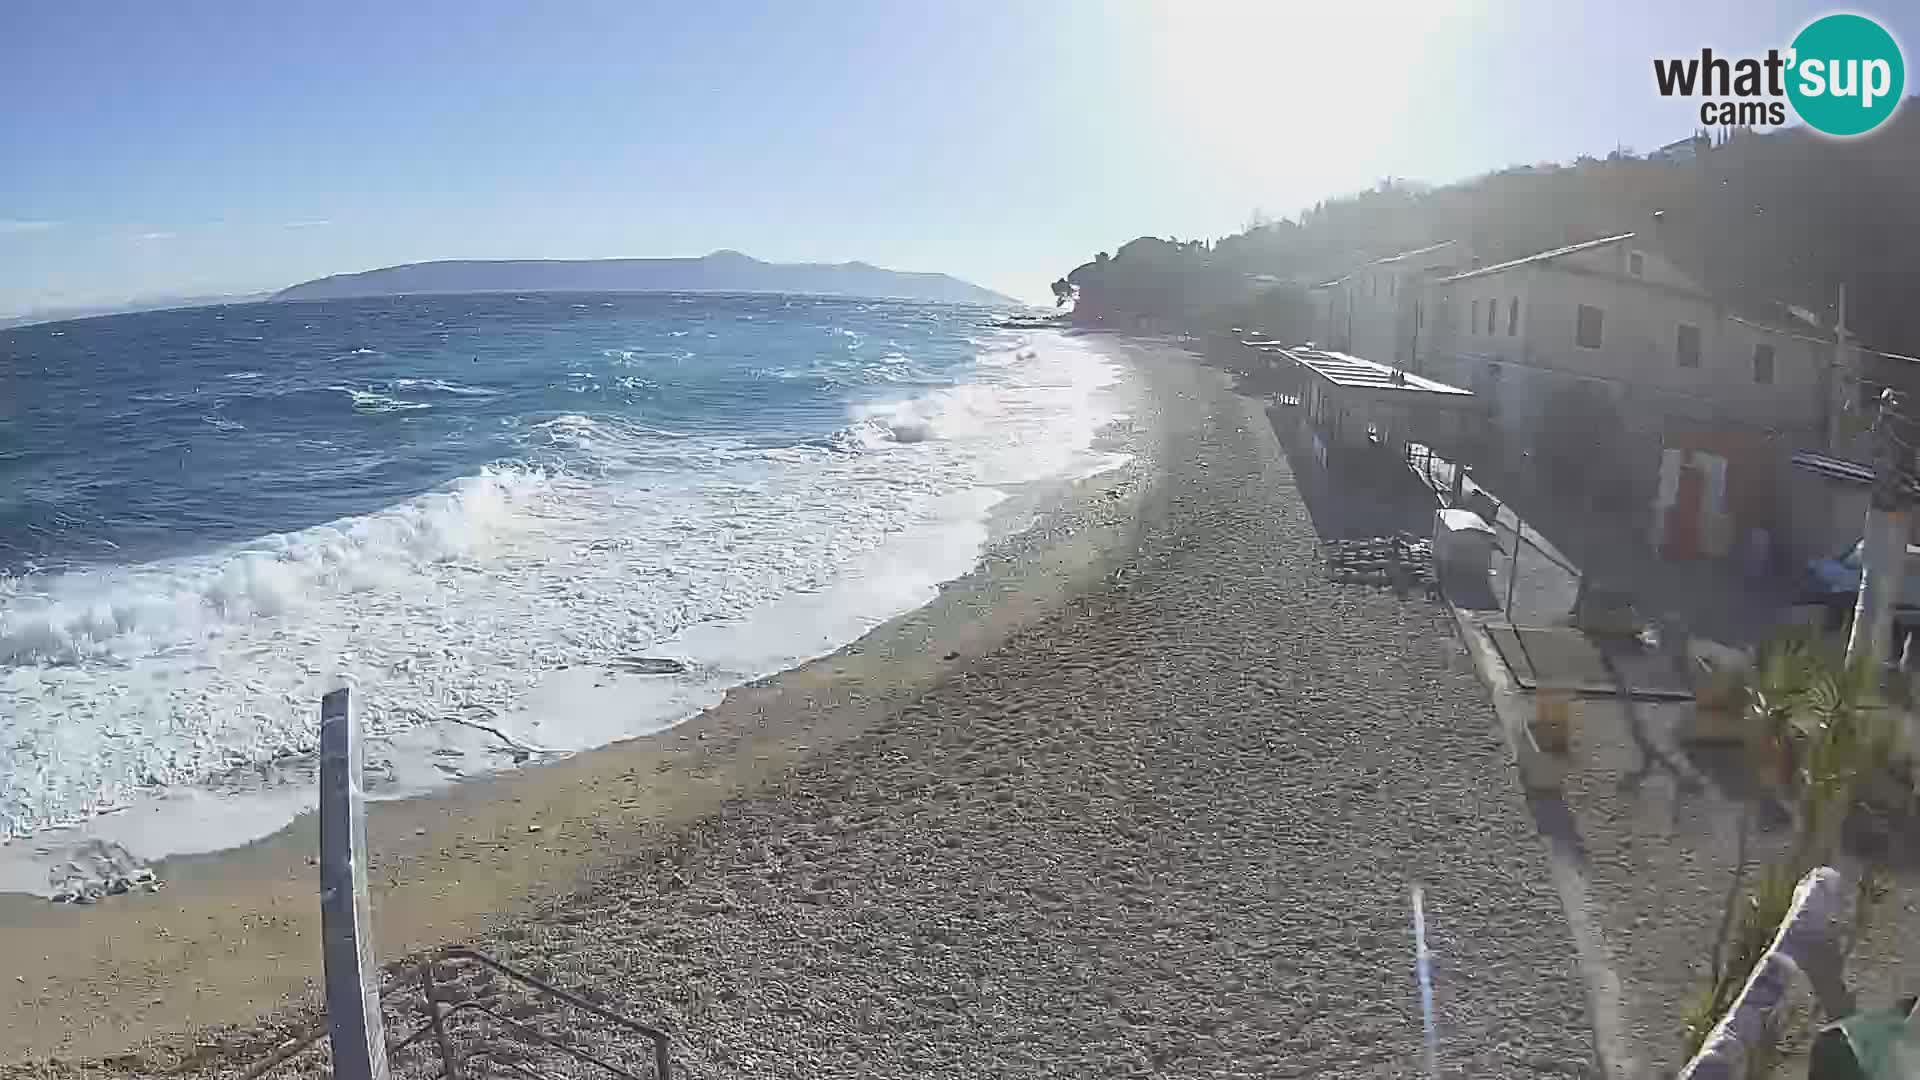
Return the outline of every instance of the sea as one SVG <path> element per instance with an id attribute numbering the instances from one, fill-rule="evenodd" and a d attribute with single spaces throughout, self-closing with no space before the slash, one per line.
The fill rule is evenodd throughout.
<path id="1" fill-rule="evenodd" d="M 981 558 L 996 508 L 1021 491 L 1095 474 L 1125 461 L 1097 437 L 1124 409 L 1124 369 L 1084 341 L 1054 332 L 997 330 L 1003 311 L 955 306 L 773 295 L 487 294 L 236 305 L 121 315 L 0 331 L 0 837 L 28 847 L 49 836 L 86 835 L 138 860 L 247 842 L 310 806 L 320 696 L 346 685 L 394 795 L 658 731 L 691 717 L 733 687 L 828 653 L 931 597 Z M 42 889 L 39 866 L 0 878 L 0 888 Z M 133 809 L 148 823 L 115 835 L 113 819 Z"/>

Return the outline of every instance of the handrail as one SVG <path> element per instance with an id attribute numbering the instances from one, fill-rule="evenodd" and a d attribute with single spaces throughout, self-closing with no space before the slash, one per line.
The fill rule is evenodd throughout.
<path id="1" fill-rule="evenodd" d="M 441 951 L 436 958 L 444 960 L 470 960 L 604 1020 L 647 1038 L 653 1044 L 655 1069 L 660 1080 L 667 1080 L 670 1076 L 670 1038 L 664 1031 L 604 1008 L 528 974 L 477 950 L 463 946 L 452 946 Z"/>
<path id="2" fill-rule="evenodd" d="M 449 1080 L 462 1080 L 459 1055 L 445 1023 L 448 1017 L 473 1007 L 496 1017 L 480 1003 L 442 1008 L 433 969 L 436 962 L 469 961 L 643 1037 L 652 1044 L 655 1080 L 670 1080 L 670 1038 L 661 1030 L 604 1008 L 467 946 L 451 946 L 424 959 L 421 979 L 427 1023 L 395 1044 L 386 1042 L 367 877 L 368 853 L 362 785 L 364 741 L 349 689 L 341 687 L 322 698 L 320 733 L 320 897 L 326 1006 L 321 1020 L 306 1034 L 291 1041 L 245 1072 L 242 1080 L 256 1080 L 329 1036 L 333 1050 L 332 1071 L 343 1080 L 390 1080 L 388 1058 L 433 1033 Z M 497 1016 L 515 1031 L 631 1080 L 639 1078 L 592 1055 L 555 1042 L 527 1026 Z"/>

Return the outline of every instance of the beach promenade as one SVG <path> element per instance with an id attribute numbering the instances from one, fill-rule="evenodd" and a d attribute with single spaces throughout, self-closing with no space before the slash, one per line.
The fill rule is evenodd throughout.
<path id="1" fill-rule="evenodd" d="M 1312 519 L 1261 404 L 1231 392 L 1226 376 L 1160 346 L 1114 341 L 1141 377 L 1134 465 L 1050 512 L 924 613 L 730 703 L 670 737 L 606 750 L 451 806 L 381 809 L 374 840 L 419 850 L 419 863 L 390 858 L 374 913 L 388 955 L 462 936 L 567 985 L 586 986 L 673 1033 L 675 1066 L 693 1077 L 978 1076 L 1334 1077 L 1418 1075 L 1424 1036 L 1410 919 L 1412 889 L 1424 888 L 1442 1075 L 1480 1078 L 1587 1075 L 1594 1051 L 1568 929 L 1488 702 L 1441 604 L 1326 581 Z M 262 1056 L 271 1034 L 312 1015 L 296 1002 L 263 1027 L 245 1018 L 242 986 L 207 986 L 209 1006 L 187 1019 L 239 1025 L 199 1037 L 193 1073 L 223 1073 Z M 7 1060 L 53 1052 L 81 1060 L 113 1050 L 110 1033 L 56 1030 L 58 1003 L 27 985 L 0 987 Z M 238 891 L 191 880 L 152 900 L 153 919 L 184 927 Z M 158 1005 L 146 1030 L 116 1071 L 169 1068 L 187 1047 Z M 257 869 L 298 905 L 297 836 Z M 191 992 L 177 971 L 137 993 Z M 513 899 L 484 912 L 467 889 Z M 456 834 L 470 835 L 484 856 L 464 861 Z M 78 983 L 59 991 L 70 1009 L 89 1000 Z M 489 884 L 463 862 L 499 868 Z"/>

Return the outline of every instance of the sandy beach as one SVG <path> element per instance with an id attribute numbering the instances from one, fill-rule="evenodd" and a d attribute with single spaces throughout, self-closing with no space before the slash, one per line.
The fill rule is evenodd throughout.
<path id="1" fill-rule="evenodd" d="M 1033 527 L 1001 538 L 978 570 L 842 651 L 729 695 L 721 706 L 669 732 L 370 811 L 376 931 L 387 961 L 465 940 L 608 999 L 673 1033 L 675 1066 L 689 1076 L 1374 1076 L 1417 1072 L 1423 1037 L 1409 913 L 1412 889 L 1425 889 L 1442 1063 L 1450 1076 L 1585 1075 L 1593 1052 L 1567 929 L 1487 702 L 1442 605 L 1325 581 L 1312 520 L 1263 408 L 1173 346 L 1110 340 L 1137 374 L 1141 401 L 1113 442 L 1133 460 L 1030 510 Z M 166 889 L 82 908 L 0 897 L 0 1060 L 10 1076 L 60 1071 L 231 1073 L 262 1058 L 285 1032 L 311 1024 L 320 968 L 311 820 L 244 850 L 165 863 Z"/>

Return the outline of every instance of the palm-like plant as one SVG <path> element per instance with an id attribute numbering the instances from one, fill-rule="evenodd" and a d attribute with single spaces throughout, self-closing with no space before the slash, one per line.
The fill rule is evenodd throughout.
<path id="1" fill-rule="evenodd" d="M 1788 910 L 1796 884 L 1811 867 L 1833 861 L 1839 847 L 1840 831 L 1863 782 L 1888 760 L 1892 747 L 1891 729 L 1879 696 L 1875 671 L 1863 661 L 1850 662 L 1811 628 L 1781 632 L 1762 647 L 1746 685 L 1746 714 L 1758 739 L 1775 753 L 1776 780 L 1793 793 L 1796 810 L 1796 838 L 1785 860 L 1763 870 L 1743 897 L 1738 882 L 1745 872 L 1744 840 L 1734 888 L 1716 940 L 1711 975 L 1681 1019 L 1686 1051 L 1692 1055 L 1744 985 Z M 1862 897 L 1871 891 L 1871 874 L 1862 878 Z M 1867 905 L 1862 903 L 1854 918 L 1864 919 Z M 1859 938 L 1858 927 L 1848 941 Z"/>
<path id="2" fill-rule="evenodd" d="M 1762 647 L 1746 690 L 1746 712 L 1762 745 L 1777 755 L 1778 774 L 1768 778 L 1784 785 L 1791 782 L 1794 721 L 1800 699 L 1817 666 L 1814 659 L 1819 643 L 1808 634 L 1792 634 L 1775 638 Z"/>
<path id="3" fill-rule="evenodd" d="M 1890 733 L 1874 695 L 1874 674 L 1864 661 L 1855 661 L 1835 670 L 1829 667 L 1817 670 L 1807 686 L 1793 721 L 1805 752 L 1799 771 L 1803 817 L 1801 856 L 1808 863 L 1830 859 L 1837 844 L 1840 825 L 1854 803 L 1857 790 L 1868 775 L 1886 761 L 1891 748 Z"/>
<path id="4" fill-rule="evenodd" d="M 1760 738 L 1775 746 L 1783 773 L 1777 778 L 1796 789 L 1801 831 L 1794 862 L 1808 865 L 1831 856 L 1838 829 L 1862 780 L 1886 761 L 1891 749 L 1891 732 L 1878 699 L 1875 671 L 1863 659 L 1848 660 L 1810 628 L 1798 628 L 1778 635 L 1762 648 L 1747 690 L 1747 713 Z"/>

